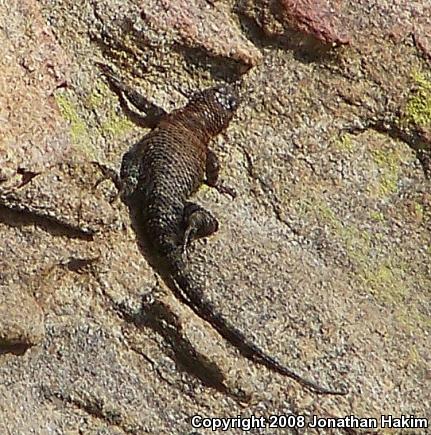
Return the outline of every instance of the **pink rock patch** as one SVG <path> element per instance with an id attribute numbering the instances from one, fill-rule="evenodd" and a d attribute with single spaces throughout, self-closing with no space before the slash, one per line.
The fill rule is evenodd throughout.
<path id="1" fill-rule="evenodd" d="M 335 4 L 331 6 L 327 1 L 319 0 L 279 0 L 283 9 L 283 17 L 288 24 L 294 29 L 313 36 L 318 40 L 326 44 L 342 45 L 350 42 L 349 37 L 340 30 L 340 26 L 337 19 L 338 9 Z"/>
<path id="2" fill-rule="evenodd" d="M 67 80 L 68 62 L 42 18 L 37 2 L 33 0 L 9 0 L 0 15 L 0 45 L 2 49 L 0 60 L 0 127 L 0 180 L 20 183 L 20 180 L 11 180 L 20 172 L 39 172 L 62 159 L 70 147 L 67 125 L 59 114 L 52 92 Z"/>

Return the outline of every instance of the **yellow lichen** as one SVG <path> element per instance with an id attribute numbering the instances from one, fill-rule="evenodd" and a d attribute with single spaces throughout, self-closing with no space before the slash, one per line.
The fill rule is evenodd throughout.
<path id="1" fill-rule="evenodd" d="M 384 148 L 386 149 L 375 148 L 371 150 L 372 159 L 379 171 L 379 182 L 375 194 L 380 197 L 383 196 L 387 196 L 393 193 L 397 190 L 397 184 L 399 176 L 401 157 L 395 149 Z"/>
<path id="2" fill-rule="evenodd" d="M 422 204 L 415 202 L 414 205 L 414 212 L 416 216 L 416 218 L 420 221 L 422 221 L 424 216 L 424 208 Z"/>
<path id="3" fill-rule="evenodd" d="M 379 211 L 374 211 L 370 213 L 370 217 L 375 221 L 379 222 L 383 222 L 385 221 L 385 217 L 383 213 Z"/>
<path id="4" fill-rule="evenodd" d="M 417 70 L 412 72 L 412 77 L 415 87 L 406 105 L 405 112 L 405 121 L 424 127 L 428 127 L 431 126 L 431 78 L 429 75 Z"/>
<path id="5" fill-rule="evenodd" d="M 314 215 L 323 224 L 328 227 L 335 237 L 338 237 L 343 243 L 348 255 L 355 267 L 360 270 L 365 267 L 368 260 L 368 255 L 372 245 L 372 236 L 369 232 L 359 229 L 353 225 L 349 225 L 341 220 L 326 202 L 316 198 L 304 198 L 299 204 L 299 214 L 303 216 Z"/>
<path id="6" fill-rule="evenodd" d="M 360 229 L 352 224 L 348 224 L 339 219 L 336 214 L 325 201 L 316 200 L 310 200 L 302 201 L 301 207 L 304 214 L 312 213 L 323 223 L 327 225 L 335 236 L 343 243 L 347 254 L 354 268 L 354 276 L 365 290 L 374 295 L 377 299 L 383 303 L 389 303 L 394 305 L 402 301 L 406 293 L 406 283 L 404 277 L 406 266 L 399 260 L 397 266 L 393 267 L 394 261 L 386 259 L 378 262 L 370 257 L 370 252 L 381 240 L 378 234 L 374 234 L 366 230 Z M 383 213 L 375 212 L 374 217 L 380 221 L 384 221 Z"/>
<path id="7" fill-rule="evenodd" d="M 94 84 L 92 91 L 89 95 L 87 95 L 84 101 L 85 106 L 90 110 L 97 109 L 104 106 L 108 102 L 113 99 L 112 91 L 111 93 L 107 84 L 101 80 L 97 80 Z"/>
<path id="8" fill-rule="evenodd" d="M 115 115 L 117 114 L 112 114 L 106 121 L 102 123 L 100 127 L 102 131 L 112 136 L 121 136 L 121 135 L 134 127 L 134 124 L 130 120 L 123 116 Z"/>
<path id="9" fill-rule="evenodd" d="M 411 332 L 416 332 L 418 329 L 418 327 L 428 330 L 431 328 L 431 321 L 430 317 L 423 313 L 419 311 L 417 307 L 413 305 L 406 306 L 400 305 L 396 308 L 398 308 L 396 318 L 399 324 L 402 325 L 405 330 Z"/>
<path id="10" fill-rule="evenodd" d="M 97 81 L 93 91 L 86 99 L 86 105 L 90 110 L 99 109 L 103 117 L 99 127 L 99 129 L 105 136 L 108 135 L 114 137 L 120 136 L 134 127 L 134 125 L 126 116 L 117 114 L 118 107 L 117 100 L 115 100 L 115 104 L 112 104 L 112 93 L 110 93 L 109 88 L 103 81 Z M 106 104 L 107 107 L 102 107 Z"/>
<path id="11" fill-rule="evenodd" d="M 328 223 L 334 228 L 339 230 L 342 226 L 342 224 L 338 218 L 335 213 L 326 202 L 322 201 L 317 204 L 314 205 L 318 205 L 317 206 L 315 210 L 316 211 L 318 216 L 323 219 Z"/>
<path id="12" fill-rule="evenodd" d="M 371 249 L 372 245 L 372 237 L 370 233 L 364 230 L 360 230 L 353 225 L 349 225 L 344 227 L 341 232 L 341 236 L 346 248 L 348 254 L 355 266 L 359 271 L 364 268 L 367 264 L 369 259 L 369 253 Z"/>
<path id="13" fill-rule="evenodd" d="M 86 98 L 86 99 L 85 103 L 88 108 L 93 109 L 100 107 L 102 105 L 104 98 L 102 92 L 101 94 L 97 88 Z"/>
<path id="14" fill-rule="evenodd" d="M 70 124 L 70 131 L 72 143 L 90 156 L 94 156 L 94 151 L 85 121 L 80 116 L 75 105 L 69 97 L 64 92 L 55 94 L 55 99 L 62 115 Z"/>
<path id="15" fill-rule="evenodd" d="M 406 266 L 400 261 L 398 261 L 395 267 L 391 259 L 388 259 L 376 264 L 367 264 L 360 274 L 367 291 L 374 295 L 379 300 L 384 303 L 388 303 L 395 306 L 396 305 L 402 303 L 407 293 L 407 284 L 405 278 L 406 273 L 405 272 Z"/>
<path id="16" fill-rule="evenodd" d="M 342 134 L 338 139 L 334 141 L 334 146 L 338 151 L 350 153 L 354 150 L 355 146 L 354 142 L 352 140 L 351 135 L 347 134 Z"/>
<path id="17" fill-rule="evenodd" d="M 430 287 L 431 283 L 427 277 L 418 275 L 409 258 L 405 259 L 402 252 L 393 252 L 387 250 L 387 236 L 382 233 L 360 228 L 353 223 L 343 220 L 324 198 L 322 192 L 318 189 L 301 191 L 300 200 L 295 202 L 295 207 L 299 216 L 312 222 L 317 220 L 320 226 L 326 228 L 332 239 L 343 245 L 352 268 L 348 273 L 350 282 L 375 299 L 378 303 L 390 307 L 399 326 L 404 331 L 417 333 L 418 328 L 429 329 L 431 325 L 431 320 L 417 309 L 416 305 L 407 303 L 411 295 L 411 291 L 417 286 L 424 289 Z M 388 166 L 394 170 L 397 166 L 397 155 L 387 154 L 382 151 L 376 152 L 375 158 L 379 165 Z M 370 212 L 370 218 L 380 222 L 385 222 L 386 218 L 384 214 L 378 211 Z M 420 215 L 422 208 L 419 204 L 415 209 Z M 411 363 L 414 364 L 415 355 L 412 355 Z M 431 246 L 428 249 L 431 254 Z"/>

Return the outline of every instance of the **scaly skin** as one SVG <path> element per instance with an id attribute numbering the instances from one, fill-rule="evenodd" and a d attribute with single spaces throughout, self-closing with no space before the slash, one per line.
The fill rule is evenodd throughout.
<path id="1" fill-rule="evenodd" d="M 198 205 L 187 202 L 189 198 L 204 182 L 223 191 L 228 191 L 218 183 L 218 160 L 208 147 L 209 141 L 227 127 L 238 106 L 238 95 L 232 87 L 225 86 L 206 90 L 193 96 L 186 106 L 169 114 L 159 111 L 159 122 L 152 121 L 153 130 L 130 149 L 123 157 L 119 183 L 123 200 L 129 207 L 137 234 L 143 249 L 149 255 L 151 264 L 161 275 L 178 298 L 185 303 L 199 316 L 208 322 L 247 358 L 283 375 L 290 377 L 312 391 L 323 394 L 346 394 L 346 392 L 332 390 L 305 379 L 277 361 L 247 339 L 242 333 L 219 314 L 211 303 L 206 300 L 200 284 L 193 277 L 184 256 L 185 249 L 192 240 L 210 235 L 218 229 L 218 222 L 211 214 Z M 132 93 L 134 105 L 141 97 L 135 92 L 130 90 L 114 77 L 108 75 L 111 85 L 122 93 Z"/>

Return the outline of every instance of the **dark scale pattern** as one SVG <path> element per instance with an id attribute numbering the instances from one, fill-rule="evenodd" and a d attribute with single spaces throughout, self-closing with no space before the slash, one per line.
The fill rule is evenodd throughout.
<path id="1" fill-rule="evenodd" d="M 152 140 L 146 142 L 147 148 L 141 160 L 140 186 L 145 226 L 150 233 L 157 237 L 157 245 L 162 252 L 167 254 L 163 248 L 167 242 L 167 249 L 169 249 L 169 241 L 179 247 L 183 245 L 182 231 L 183 213 L 184 205 L 188 197 L 195 192 L 203 181 L 205 173 L 206 152 L 202 142 L 193 137 L 189 137 L 182 131 L 183 127 L 178 128 L 175 124 L 169 124 L 162 128 L 158 129 L 152 137 Z M 186 149 L 181 145 L 186 138 L 190 147 Z M 168 145 L 169 154 L 165 154 Z"/>
<path id="2" fill-rule="evenodd" d="M 218 180 L 218 160 L 208 148 L 209 141 L 227 127 L 238 106 L 238 98 L 234 90 L 228 87 L 220 87 L 206 90 L 193 96 L 189 103 L 183 108 L 162 116 L 155 128 L 124 155 L 121 170 L 122 198 L 135 216 L 135 226 L 145 247 L 146 252 L 151 251 L 152 264 L 162 276 L 177 297 L 185 303 L 199 316 L 210 323 L 223 337 L 236 347 L 246 357 L 267 367 L 272 370 L 294 379 L 307 388 L 317 393 L 328 394 L 346 394 L 342 391 L 336 391 L 322 387 L 311 381 L 305 379 L 280 363 L 251 342 L 237 329 L 223 318 L 205 298 L 201 285 L 195 279 L 184 259 L 184 253 L 188 243 L 199 237 L 205 237 L 217 231 L 218 224 L 215 218 L 200 206 L 187 202 L 188 198 L 205 182 L 209 185 L 223 190 Z M 125 87 L 116 83 L 124 91 Z"/>
<path id="3" fill-rule="evenodd" d="M 177 110 L 162 118 L 158 126 L 130 150 L 123 158 L 121 177 L 123 184 L 123 199 L 127 202 L 139 203 L 142 214 L 142 223 L 150 243 L 162 255 L 170 256 L 172 249 L 183 250 L 184 244 L 185 223 L 183 220 L 186 201 L 200 186 L 204 182 L 207 168 L 208 143 L 211 138 L 226 128 L 235 111 L 236 105 L 225 108 L 218 102 L 214 95 L 231 92 L 224 88 L 209 90 L 196 96 L 185 108 Z"/>

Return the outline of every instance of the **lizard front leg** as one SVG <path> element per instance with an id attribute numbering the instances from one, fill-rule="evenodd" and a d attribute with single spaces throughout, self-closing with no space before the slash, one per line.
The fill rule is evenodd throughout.
<path id="1" fill-rule="evenodd" d="M 205 182 L 208 186 L 213 187 L 223 194 L 227 194 L 234 198 L 236 197 L 236 193 L 234 189 L 224 185 L 219 179 L 220 165 L 219 160 L 216 154 L 212 150 L 208 150 L 207 154 L 206 167 L 206 178 Z"/>
<path id="2" fill-rule="evenodd" d="M 151 128 L 155 128 L 162 118 L 167 115 L 167 112 L 162 108 L 148 100 L 148 99 L 132 88 L 124 83 L 117 77 L 109 66 L 99 63 L 98 64 L 112 91 L 117 94 L 120 99 L 120 103 L 125 113 L 132 121 L 141 126 Z M 136 109 L 145 114 L 144 116 L 129 109 L 125 101 L 129 101 Z"/>
<path id="3" fill-rule="evenodd" d="M 127 202 L 128 200 L 135 191 L 139 181 L 139 161 L 136 161 L 132 153 L 128 152 L 123 157 L 121 169 L 120 173 L 109 167 L 96 161 L 91 162 L 98 168 L 102 175 L 100 179 L 96 183 L 95 187 L 105 180 L 110 180 L 115 186 L 117 190 L 116 194 L 109 201 L 111 204 L 119 198 L 121 198 L 123 202 Z"/>

